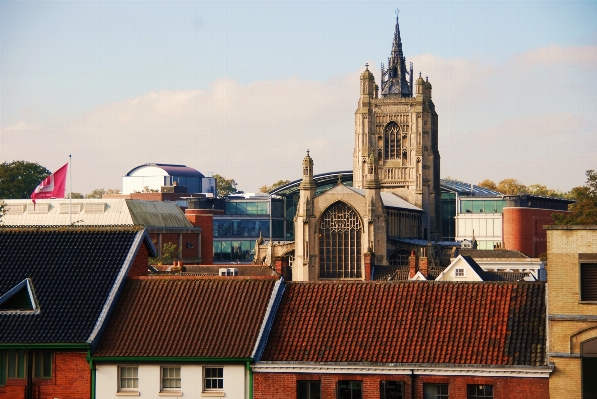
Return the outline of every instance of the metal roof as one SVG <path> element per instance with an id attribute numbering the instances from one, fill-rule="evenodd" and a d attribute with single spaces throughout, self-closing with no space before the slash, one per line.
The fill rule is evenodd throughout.
<path id="1" fill-rule="evenodd" d="M 501 193 L 487 188 L 467 183 L 452 180 L 440 179 L 440 188 L 447 191 L 456 193 L 462 196 L 478 196 L 499 197 L 502 195 Z"/>
<path id="2" fill-rule="evenodd" d="M 345 186 L 352 186 L 353 176 L 353 171 L 339 171 L 335 172 L 332 172 L 314 175 L 313 177 L 315 181 L 317 188 L 328 184 L 332 184 L 338 182 L 338 175 L 341 175 L 342 180 Z M 268 193 L 272 195 L 284 196 L 288 196 L 295 193 L 298 193 L 300 184 L 303 179 L 299 179 L 286 184 L 275 189 Z"/>
<path id="3" fill-rule="evenodd" d="M 392 193 L 382 192 L 380 194 L 383 203 L 385 207 L 390 207 L 394 208 L 407 209 L 411 210 L 422 211 L 422 209 L 414 205 Z M 365 190 L 352 187 L 346 187 L 351 190 L 363 196 L 365 195 Z"/>
<path id="4" fill-rule="evenodd" d="M 205 177 L 202 173 L 195 169 L 184 165 L 171 164 L 149 163 L 144 164 L 134 168 L 127 173 L 126 176 L 130 176 L 133 172 L 139 169 L 146 167 L 155 167 L 159 168 L 163 170 L 171 176 L 188 176 Z"/>

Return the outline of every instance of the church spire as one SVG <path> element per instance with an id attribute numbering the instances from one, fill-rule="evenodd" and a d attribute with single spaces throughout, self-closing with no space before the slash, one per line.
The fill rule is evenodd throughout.
<path id="1" fill-rule="evenodd" d="M 407 71 L 405 58 L 403 54 L 398 17 L 399 10 L 396 10 L 396 22 L 391 54 L 388 60 L 387 70 L 382 63 L 381 95 L 385 97 L 389 95 L 398 95 L 402 97 L 412 97 L 412 63 L 410 66 L 410 72 Z M 410 83 L 407 79 L 408 74 L 410 77 Z"/>

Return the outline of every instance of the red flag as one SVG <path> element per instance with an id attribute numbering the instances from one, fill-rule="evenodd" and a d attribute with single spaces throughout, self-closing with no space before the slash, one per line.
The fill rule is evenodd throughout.
<path id="1" fill-rule="evenodd" d="M 36 188 L 30 196 L 35 206 L 36 199 L 65 198 L 65 191 L 67 171 L 68 163 L 62 167 L 41 182 Z"/>

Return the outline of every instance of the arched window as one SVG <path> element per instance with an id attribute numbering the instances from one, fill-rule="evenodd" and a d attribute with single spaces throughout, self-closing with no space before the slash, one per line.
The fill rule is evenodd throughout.
<path id="1" fill-rule="evenodd" d="M 401 139 L 398 125 L 394 122 L 389 122 L 384 129 L 384 137 L 385 159 L 387 160 L 400 158 L 400 143 Z"/>
<path id="2" fill-rule="evenodd" d="M 362 224 L 359 216 L 353 208 L 343 202 L 337 202 L 332 205 L 322 214 L 318 229 L 319 241 L 320 278 L 362 278 L 361 265 L 361 259 L 362 255 L 361 248 Z"/>
<path id="3" fill-rule="evenodd" d="M 388 257 L 388 261 L 391 266 L 408 266 L 409 264 L 410 251 L 406 249 L 402 248 L 397 250 L 396 250 L 389 255 Z"/>

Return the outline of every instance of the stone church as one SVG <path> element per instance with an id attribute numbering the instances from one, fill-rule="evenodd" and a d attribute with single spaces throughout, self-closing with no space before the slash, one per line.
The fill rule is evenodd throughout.
<path id="1" fill-rule="evenodd" d="M 439 240 L 441 227 L 440 157 L 438 149 L 438 117 L 431 97 L 432 85 L 420 75 L 413 85 L 413 67 L 407 68 L 400 36 L 399 23 L 397 17 L 391 53 L 386 67 L 382 63 L 380 87 L 367 64 L 360 78 L 360 95 L 355 116 L 355 125 L 352 188 L 339 182 L 332 188 L 316 196 L 316 185 L 314 180 L 313 161 L 308 152 L 302 163 L 302 180 L 299 186 L 300 196 L 294 221 L 294 260 L 292 264 L 292 279 L 296 281 L 310 281 L 324 279 L 371 279 L 372 266 L 381 267 L 396 263 L 397 258 L 407 259 L 411 250 L 423 247 L 428 240 Z"/>

